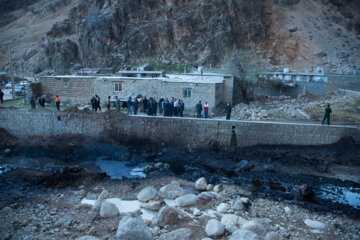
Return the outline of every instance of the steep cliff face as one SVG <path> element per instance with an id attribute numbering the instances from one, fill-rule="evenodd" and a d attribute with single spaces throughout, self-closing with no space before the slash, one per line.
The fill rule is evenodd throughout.
<path id="1" fill-rule="evenodd" d="M 110 67 L 119 68 L 130 62 L 137 61 L 155 61 L 174 64 L 183 63 L 218 66 L 224 61 L 225 56 L 236 49 L 249 48 L 256 49 L 263 61 L 275 66 L 297 66 L 303 68 L 323 64 L 327 67 L 345 68 L 351 70 L 356 66 L 360 56 L 359 36 L 360 32 L 360 9 L 359 2 L 355 0 L 270 0 L 258 1 L 236 0 L 69 0 L 65 1 L 52 1 L 53 7 L 47 7 L 56 13 L 62 9 L 68 8 L 65 17 L 59 17 L 59 21 L 48 26 L 47 34 L 33 47 L 29 46 L 22 50 L 24 55 L 19 51 L 18 58 L 24 61 L 24 66 L 28 71 L 36 73 L 52 68 L 57 73 L 65 73 L 78 66 L 93 67 Z M 23 1 L 27 3 L 38 2 L 30 6 L 36 16 L 49 12 L 43 6 L 52 2 L 47 0 L 35 1 Z M 41 11 L 33 6 L 42 6 Z M 334 51 L 334 44 L 339 49 Z M 348 60 L 343 61 L 344 55 Z"/>

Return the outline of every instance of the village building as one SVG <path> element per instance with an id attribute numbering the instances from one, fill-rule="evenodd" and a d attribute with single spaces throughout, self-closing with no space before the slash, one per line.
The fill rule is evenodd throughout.
<path id="1" fill-rule="evenodd" d="M 114 75 L 72 76 L 73 75 L 61 76 L 46 76 L 38 78 L 41 84 L 42 92 L 45 95 L 53 96 L 57 95 L 61 96 L 63 102 L 68 102 L 72 104 L 89 104 L 91 99 L 95 94 L 99 95 L 103 104 L 109 95 L 113 101 L 117 95 L 124 103 L 130 97 L 141 100 L 145 97 L 149 98 L 152 97 L 158 101 L 162 98 L 171 100 L 172 97 L 183 100 L 185 104 L 185 113 L 191 113 L 195 112 L 195 106 L 199 101 L 208 102 L 211 114 L 218 110 L 223 111 L 227 102 L 233 103 L 233 94 L 234 78 L 230 75 L 211 73 L 173 74 L 166 74 L 161 71 L 152 71 L 139 69 L 136 71 L 121 71 Z"/>
<path id="2" fill-rule="evenodd" d="M 327 90 L 327 85 L 328 79 L 321 67 L 317 67 L 316 72 L 301 72 L 291 71 L 287 68 L 284 69 L 283 72 L 264 72 L 260 75 L 268 82 L 267 86 L 261 86 L 256 93 L 258 95 L 282 95 L 297 96 L 303 94 L 304 92 L 314 94 L 325 94 Z"/>

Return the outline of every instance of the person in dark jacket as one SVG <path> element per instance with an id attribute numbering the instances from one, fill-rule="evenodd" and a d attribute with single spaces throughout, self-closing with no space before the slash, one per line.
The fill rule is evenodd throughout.
<path id="1" fill-rule="evenodd" d="M 45 98 L 44 97 L 40 97 L 38 100 L 39 104 L 41 107 L 45 107 Z"/>
<path id="2" fill-rule="evenodd" d="M 131 114 L 131 109 L 132 101 L 130 96 L 127 101 L 127 107 L 128 109 L 127 114 Z"/>
<path id="3" fill-rule="evenodd" d="M 108 96 L 108 99 L 106 103 L 108 111 L 109 109 L 110 111 L 111 103 L 111 96 Z"/>
<path id="4" fill-rule="evenodd" d="M 30 102 L 29 100 L 32 109 L 35 109 L 36 107 L 36 98 L 33 96 L 30 97 Z"/>
<path id="5" fill-rule="evenodd" d="M 2 92 L 1 88 L 0 90 L 0 102 L 3 103 L 4 92 Z"/>
<path id="6" fill-rule="evenodd" d="M 153 116 L 156 116 L 157 114 L 157 106 L 158 104 L 156 100 L 154 99 L 153 98 L 152 107 L 152 112 Z"/>
<path id="7" fill-rule="evenodd" d="M 96 99 L 94 95 L 91 100 L 92 110 L 93 111 L 95 111 L 96 103 Z"/>
<path id="8" fill-rule="evenodd" d="M 330 125 L 330 114 L 332 113 L 332 109 L 330 108 L 330 104 L 327 104 L 327 109 L 326 107 L 324 117 L 322 123 L 323 126 L 326 119 L 327 119 L 327 124 Z"/>
<path id="9" fill-rule="evenodd" d="M 147 114 L 148 116 L 152 116 L 152 103 L 153 101 L 151 97 L 147 102 Z"/>
<path id="10" fill-rule="evenodd" d="M 227 114 L 226 119 L 226 120 L 230 120 L 232 107 L 231 106 L 230 102 L 227 103 L 229 104 L 227 104 L 225 109 Z"/>
<path id="11" fill-rule="evenodd" d="M 201 114 L 203 109 L 201 101 L 200 100 L 198 104 L 196 104 L 196 108 L 195 106 L 197 114 L 197 118 L 201 118 Z"/>
<path id="12" fill-rule="evenodd" d="M 133 107 L 134 115 L 137 115 L 138 107 L 138 103 L 137 99 L 135 99 L 132 104 L 133 104 Z"/>
<path id="13" fill-rule="evenodd" d="M 168 116 L 172 117 L 173 115 L 174 101 L 175 101 L 173 96 L 171 100 L 169 103 L 170 103 L 169 106 L 169 112 Z"/>
<path id="14" fill-rule="evenodd" d="M 143 104 L 143 112 L 146 113 L 147 111 L 147 107 L 148 101 L 146 97 L 147 96 L 145 96 L 142 102 Z"/>
<path id="15" fill-rule="evenodd" d="M 163 114 L 163 105 L 164 99 L 162 98 L 161 97 L 158 104 L 159 108 L 159 113 L 162 114 Z"/>
<path id="16" fill-rule="evenodd" d="M 95 110 L 96 112 L 98 108 L 101 113 L 101 108 L 100 97 L 97 95 L 95 95 L 95 100 L 96 98 L 95 105 Z"/>
<path id="17" fill-rule="evenodd" d="M 169 107 L 168 104 L 169 102 L 167 98 L 166 98 L 164 102 L 163 103 L 163 114 L 164 118 L 166 116 L 168 116 Z"/>
<path id="18" fill-rule="evenodd" d="M 184 107 L 185 106 L 183 100 L 179 100 L 179 111 L 180 117 L 183 117 Z"/>

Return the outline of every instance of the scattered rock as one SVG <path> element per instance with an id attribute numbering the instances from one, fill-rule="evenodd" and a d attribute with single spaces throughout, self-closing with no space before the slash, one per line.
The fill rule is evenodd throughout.
<path id="1" fill-rule="evenodd" d="M 221 222 L 225 227 L 227 231 L 231 233 L 238 229 L 237 225 L 238 223 L 238 216 L 234 214 L 226 214 L 222 217 Z"/>
<path id="2" fill-rule="evenodd" d="M 206 188 L 207 191 L 212 191 L 214 187 L 212 184 L 208 184 Z"/>
<path id="3" fill-rule="evenodd" d="M 275 232 L 270 232 L 265 235 L 265 240 L 280 240 L 281 238 L 280 234 Z"/>
<path id="4" fill-rule="evenodd" d="M 158 192 L 158 195 L 163 198 L 170 199 L 174 199 L 185 194 L 187 192 L 180 186 L 179 182 L 175 181 L 173 181 L 173 182 L 162 187 L 160 189 Z"/>
<path id="5" fill-rule="evenodd" d="M 193 211 L 193 215 L 196 216 L 200 216 L 201 215 L 201 211 L 197 208 L 196 207 Z"/>
<path id="6" fill-rule="evenodd" d="M 322 223 L 318 221 L 307 219 L 304 222 L 306 225 L 312 228 L 319 229 L 323 229 L 325 228 L 325 224 Z"/>
<path id="7" fill-rule="evenodd" d="M 292 212 L 292 211 L 289 207 L 285 207 L 284 210 L 287 214 L 291 214 Z"/>
<path id="8" fill-rule="evenodd" d="M 239 211 L 244 210 L 245 208 L 244 204 L 243 204 L 242 200 L 238 199 L 239 200 L 235 200 L 233 207 L 234 210 Z"/>
<path id="9" fill-rule="evenodd" d="M 233 232 L 229 239 L 230 240 L 260 240 L 261 238 L 257 234 L 253 232 L 248 230 L 244 230 L 240 229 L 241 230 L 235 230 L 237 231 Z"/>
<path id="10" fill-rule="evenodd" d="M 261 236 L 265 235 L 266 231 L 264 227 L 260 224 L 254 221 L 248 221 L 248 222 L 244 224 L 241 228 L 241 230 L 246 230 L 251 231 L 257 234 L 257 235 L 261 235 Z"/>
<path id="11" fill-rule="evenodd" d="M 181 228 L 161 235 L 157 240 L 189 240 L 193 239 L 192 236 L 193 232 L 191 229 L 187 228 Z"/>
<path id="12" fill-rule="evenodd" d="M 161 208 L 157 217 L 155 217 L 153 221 L 155 225 L 159 226 L 160 227 L 164 227 L 165 225 L 169 225 L 176 224 L 182 217 L 179 212 L 176 209 L 166 206 L 162 208 Z"/>
<path id="13" fill-rule="evenodd" d="M 11 214 L 13 211 L 14 210 L 10 207 L 7 206 L 1 209 L 1 211 L 2 215 L 6 215 L 4 216 Z"/>
<path id="14" fill-rule="evenodd" d="M 217 211 L 223 213 L 227 213 L 230 209 L 231 208 L 230 204 L 226 203 L 220 203 L 218 207 L 217 206 Z"/>
<path id="15" fill-rule="evenodd" d="M 211 193 L 203 192 L 199 194 L 198 197 L 199 198 L 207 201 L 213 198 L 214 197 Z"/>
<path id="16" fill-rule="evenodd" d="M 99 209 L 101 206 L 104 200 L 109 197 L 110 194 L 109 193 L 107 190 L 103 190 L 96 201 L 95 202 L 94 206 L 92 207 L 95 209 Z"/>
<path id="17" fill-rule="evenodd" d="M 137 199 L 142 202 L 146 202 L 155 198 L 157 194 L 157 190 L 154 188 L 150 186 L 148 187 L 147 187 L 141 190 L 137 196 Z"/>
<path id="18" fill-rule="evenodd" d="M 212 237 L 216 237 L 221 236 L 224 234 L 225 228 L 223 224 L 217 220 L 216 219 L 213 219 L 209 220 L 206 226 L 206 228 L 205 230 L 208 236 Z"/>
<path id="19" fill-rule="evenodd" d="M 149 229 L 145 224 L 141 218 L 136 218 L 128 216 L 124 216 L 126 217 L 123 217 L 119 224 L 118 229 L 116 234 L 116 238 L 119 240 L 136 240 L 134 239 L 150 240 L 152 237 L 152 233 Z"/>
<path id="20" fill-rule="evenodd" d="M 100 213 L 101 217 L 106 218 L 111 218 L 117 216 L 119 213 L 119 211 L 115 204 L 104 201 L 101 206 L 100 211 Z"/>
<path id="21" fill-rule="evenodd" d="M 146 165 L 144 168 L 144 172 L 147 173 L 149 173 L 154 170 L 154 167 L 151 165 Z"/>
<path id="22" fill-rule="evenodd" d="M 156 201 L 149 201 L 151 202 L 143 203 L 142 202 L 141 207 L 148 210 L 154 211 L 158 211 L 161 207 L 161 203 Z"/>
<path id="23" fill-rule="evenodd" d="M 195 184 L 195 188 L 198 190 L 202 191 L 207 189 L 207 182 L 205 178 L 203 177 L 202 177 L 196 181 Z"/>
<path id="24" fill-rule="evenodd" d="M 299 29 L 295 26 L 292 26 L 287 29 L 291 32 L 295 32 Z"/>
<path id="25" fill-rule="evenodd" d="M 82 237 L 75 239 L 78 240 L 101 240 L 99 238 L 92 236 L 82 236 Z"/>
<path id="26" fill-rule="evenodd" d="M 216 185 L 215 184 L 213 191 L 217 193 L 219 193 L 223 190 L 223 186 L 220 184 Z"/>
<path id="27" fill-rule="evenodd" d="M 177 198 L 175 199 L 177 200 L 175 200 L 178 206 L 182 207 L 186 207 L 190 206 L 195 205 L 198 198 L 196 195 L 192 194 L 188 194 L 181 196 Z"/>

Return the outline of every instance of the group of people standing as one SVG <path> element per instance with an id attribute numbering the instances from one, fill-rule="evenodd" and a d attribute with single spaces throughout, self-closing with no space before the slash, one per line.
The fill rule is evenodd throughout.
<path id="1" fill-rule="evenodd" d="M 92 97 L 91 102 L 92 109 L 93 111 L 97 111 L 99 108 L 99 111 L 101 111 L 100 98 L 98 95 L 96 95 Z"/>
<path id="2" fill-rule="evenodd" d="M 35 109 L 36 107 L 36 101 L 38 101 L 39 105 L 44 108 L 45 108 L 45 105 L 46 101 L 44 96 L 40 96 L 37 100 L 35 96 L 31 96 L 29 100 L 30 105 L 32 109 Z M 61 100 L 59 96 L 57 95 L 56 94 L 55 103 L 56 107 L 59 112 L 60 110 L 60 106 Z"/>
<path id="3" fill-rule="evenodd" d="M 202 112 L 204 109 L 204 117 L 207 119 L 209 115 L 209 106 L 207 102 L 206 101 L 204 105 L 203 106 L 201 101 L 199 101 L 196 105 L 195 107 L 197 115 L 197 118 L 201 118 L 202 116 Z M 229 120 L 230 120 L 231 115 L 232 107 L 230 102 L 228 102 L 225 108 L 227 114 L 226 119 Z"/>

